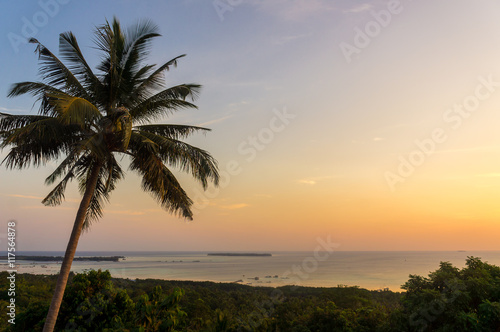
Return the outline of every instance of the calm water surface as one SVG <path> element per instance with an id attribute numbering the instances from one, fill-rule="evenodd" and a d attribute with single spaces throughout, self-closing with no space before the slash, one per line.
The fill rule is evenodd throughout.
<path id="1" fill-rule="evenodd" d="M 379 289 L 388 288 L 394 291 L 399 291 L 402 284 L 407 281 L 410 274 L 426 276 L 439 267 L 440 261 L 448 261 L 460 268 L 464 267 L 467 256 L 480 257 L 491 264 L 500 265 L 500 251 L 434 252 L 357 252 L 340 251 L 329 253 L 321 253 L 316 259 L 312 252 L 271 252 L 273 257 L 239 257 L 207 256 L 207 252 L 77 252 L 77 256 L 126 256 L 125 260 L 118 262 L 73 262 L 72 271 L 80 272 L 92 269 L 108 269 L 114 277 L 141 279 L 149 278 L 175 280 L 186 280 L 228 282 L 236 282 L 257 286 L 281 286 L 290 284 L 319 287 L 334 287 L 338 285 L 358 286 L 369 289 Z M 18 273 L 53 274 L 59 272 L 60 264 L 51 262 L 16 261 Z M 64 252 L 18 252 L 18 255 L 51 255 L 62 256 Z M 0 261 L 1 270 L 7 269 L 4 261 Z"/>

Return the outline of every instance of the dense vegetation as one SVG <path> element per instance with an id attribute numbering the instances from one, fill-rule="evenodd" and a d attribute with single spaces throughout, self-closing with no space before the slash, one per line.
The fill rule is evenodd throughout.
<path id="1" fill-rule="evenodd" d="M 317 288 L 288 286 L 278 288 L 256 287 L 225 283 L 179 281 L 114 279 L 107 271 L 92 271 L 71 276 L 56 327 L 57 331 L 295 331 L 485 331 L 498 331 L 500 324 L 500 268 L 483 262 L 478 258 L 470 257 L 463 269 L 459 269 L 446 262 L 442 262 L 439 269 L 424 277 L 412 275 L 404 285 L 405 293 L 386 291 L 370 291 L 356 287 Z M 57 276 L 47 276 L 23 274 L 16 276 L 16 325 L 7 324 L 8 315 L 2 314 L 0 325 L 8 331 L 41 331 Z M 9 285 L 6 271 L 0 274 L 0 306 L 6 308 L 9 299 L 7 292 Z"/>

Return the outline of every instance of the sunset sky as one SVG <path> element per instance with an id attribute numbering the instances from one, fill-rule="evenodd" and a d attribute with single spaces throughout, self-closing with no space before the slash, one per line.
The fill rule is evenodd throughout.
<path id="1" fill-rule="evenodd" d="M 223 178 L 220 187 L 204 193 L 198 184 L 179 172 L 179 179 L 195 201 L 195 220 L 189 223 L 163 212 L 149 194 L 142 192 L 139 178 L 128 171 L 105 208 L 104 217 L 82 236 L 78 250 L 313 250 L 321 238 L 340 244 L 337 250 L 499 250 L 500 214 L 500 2 L 492 0 L 479 1 L 453 0 L 386 1 L 270 0 L 97 1 L 44 0 L 1 2 L 0 39 L 0 113 L 35 114 L 38 106 L 31 97 L 6 98 L 11 83 L 37 79 L 38 64 L 34 45 L 23 43 L 24 33 L 35 37 L 57 55 L 59 32 L 73 31 L 93 68 L 98 60 L 92 42 L 92 29 L 117 16 L 124 27 L 146 17 L 159 25 L 162 37 L 155 39 L 149 63 L 162 63 L 180 54 L 188 54 L 165 78 L 170 85 L 196 82 L 204 85 L 195 110 L 181 111 L 162 122 L 200 125 L 212 128 L 212 132 L 194 137 L 188 141 L 211 152 L 218 161 Z M 80 198 L 74 183 L 68 187 L 66 202 L 59 207 L 44 207 L 40 200 L 51 190 L 43 181 L 57 165 L 51 162 L 44 167 L 10 171 L 0 167 L 0 245 L 5 246 L 7 221 L 17 219 L 18 250 L 65 250 Z"/>

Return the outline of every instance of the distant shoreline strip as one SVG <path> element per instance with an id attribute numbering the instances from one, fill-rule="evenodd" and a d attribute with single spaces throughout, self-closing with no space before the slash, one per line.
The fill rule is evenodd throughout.
<path id="1" fill-rule="evenodd" d="M 91 257 L 85 256 L 79 257 L 74 257 L 73 261 L 111 261 L 118 262 L 126 257 L 122 256 L 95 256 Z M 63 256 L 30 256 L 20 255 L 14 257 L 18 260 L 41 261 L 43 262 L 58 261 L 63 261 Z M 6 260 L 8 256 L 0 256 L 0 260 Z"/>
<path id="2" fill-rule="evenodd" d="M 208 253 L 207 256 L 247 256 L 251 257 L 255 256 L 260 257 L 269 257 L 273 255 L 269 253 Z"/>

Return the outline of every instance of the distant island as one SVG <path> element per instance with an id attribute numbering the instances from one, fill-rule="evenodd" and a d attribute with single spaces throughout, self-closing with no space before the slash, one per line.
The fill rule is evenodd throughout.
<path id="1" fill-rule="evenodd" d="M 256 256 L 260 257 L 264 256 L 268 257 L 273 255 L 269 253 L 209 253 L 206 255 L 211 256 Z"/>
<path id="2" fill-rule="evenodd" d="M 119 262 L 120 259 L 125 259 L 125 256 L 91 256 L 87 257 L 75 257 L 72 261 L 108 261 Z M 20 255 L 15 257 L 16 260 L 42 261 L 46 262 L 51 261 L 62 261 L 64 257 L 60 256 L 30 256 Z M 0 256 L 0 259 L 7 260 L 7 256 Z"/>

